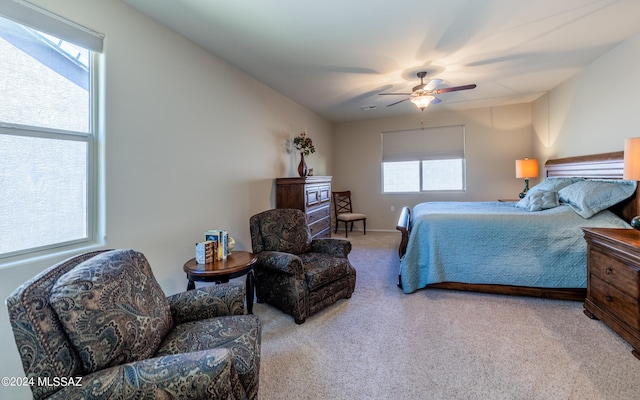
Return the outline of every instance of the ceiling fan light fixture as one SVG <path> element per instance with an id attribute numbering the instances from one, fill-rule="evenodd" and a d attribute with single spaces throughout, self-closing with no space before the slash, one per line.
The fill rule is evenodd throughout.
<path id="1" fill-rule="evenodd" d="M 422 95 L 411 98 L 411 102 L 414 103 L 419 109 L 423 110 L 430 105 L 430 104 L 434 99 L 436 97 L 429 95 Z"/>

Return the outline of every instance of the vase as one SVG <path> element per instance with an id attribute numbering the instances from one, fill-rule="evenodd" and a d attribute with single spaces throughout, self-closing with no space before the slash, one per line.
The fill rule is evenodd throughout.
<path id="1" fill-rule="evenodd" d="M 301 152 L 301 157 L 300 162 L 298 166 L 298 172 L 300 177 L 303 177 L 307 176 L 308 169 L 304 158 L 304 154 L 305 153 Z"/>

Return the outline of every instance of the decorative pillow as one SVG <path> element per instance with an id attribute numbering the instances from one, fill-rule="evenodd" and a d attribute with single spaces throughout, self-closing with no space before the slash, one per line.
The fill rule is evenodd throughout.
<path id="1" fill-rule="evenodd" d="M 574 177 L 552 177 L 544 179 L 544 181 L 533 187 L 528 191 L 526 196 L 517 203 L 516 206 L 517 207 L 529 210 L 530 208 L 530 201 L 534 196 L 538 192 L 557 192 L 561 189 L 570 185 L 577 182 L 584 180 L 584 178 Z"/>
<path id="2" fill-rule="evenodd" d="M 154 277 L 148 262 L 142 253 L 131 250 L 115 250 L 100 254 L 83 262 L 59 278 L 52 289 L 49 300 L 69 338 L 78 352 L 86 372 L 91 373 L 105 368 L 151 357 L 173 325 L 169 304 L 162 290 Z"/>
<path id="3" fill-rule="evenodd" d="M 560 202 L 569 204 L 578 214 L 584 218 L 589 218 L 597 213 L 614 205 L 624 200 L 629 197 L 635 192 L 637 185 L 637 181 L 621 180 L 609 180 L 593 179 L 577 182 L 558 191 Z"/>
<path id="4" fill-rule="evenodd" d="M 559 199 L 558 192 L 554 191 L 535 191 L 532 195 L 528 195 L 529 201 L 526 209 L 529 211 L 539 211 L 552 208 L 559 206 Z"/>

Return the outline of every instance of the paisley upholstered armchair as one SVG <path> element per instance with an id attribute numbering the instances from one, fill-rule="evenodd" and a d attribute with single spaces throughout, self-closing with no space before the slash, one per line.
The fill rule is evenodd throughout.
<path id="1" fill-rule="evenodd" d="M 27 379 L 33 379 L 31 387 L 34 399 L 147 399 L 170 398 L 201 399 L 253 399 L 257 397 L 260 354 L 261 326 L 256 316 L 244 314 L 243 284 L 232 283 L 193 290 L 165 297 L 144 255 L 131 249 L 87 253 L 62 262 L 44 271 L 21 286 L 7 300 L 10 320 Z M 65 385 L 55 385 L 63 379 Z"/>
<path id="2" fill-rule="evenodd" d="M 253 252 L 257 255 L 257 262 L 254 271 L 257 303 L 266 302 L 293 316 L 295 323 L 303 324 L 307 317 L 344 298 L 350 298 L 355 288 L 356 272 L 347 257 L 351 249 L 351 243 L 346 239 L 324 238 L 311 240 L 305 215 L 300 209 L 275 209 L 256 214 L 250 218 L 250 228 Z"/>

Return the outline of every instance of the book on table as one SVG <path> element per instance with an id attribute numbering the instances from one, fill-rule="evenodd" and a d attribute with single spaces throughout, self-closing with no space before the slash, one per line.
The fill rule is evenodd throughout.
<path id="1" fill-rule="evenodd" d="M 207 230 L 205 233 L 205 241 L 212 241 L 217 243 L 217 247 L 216 260 L 223 260 L 227 258 L 228 234 L 226 230 Z"/>

